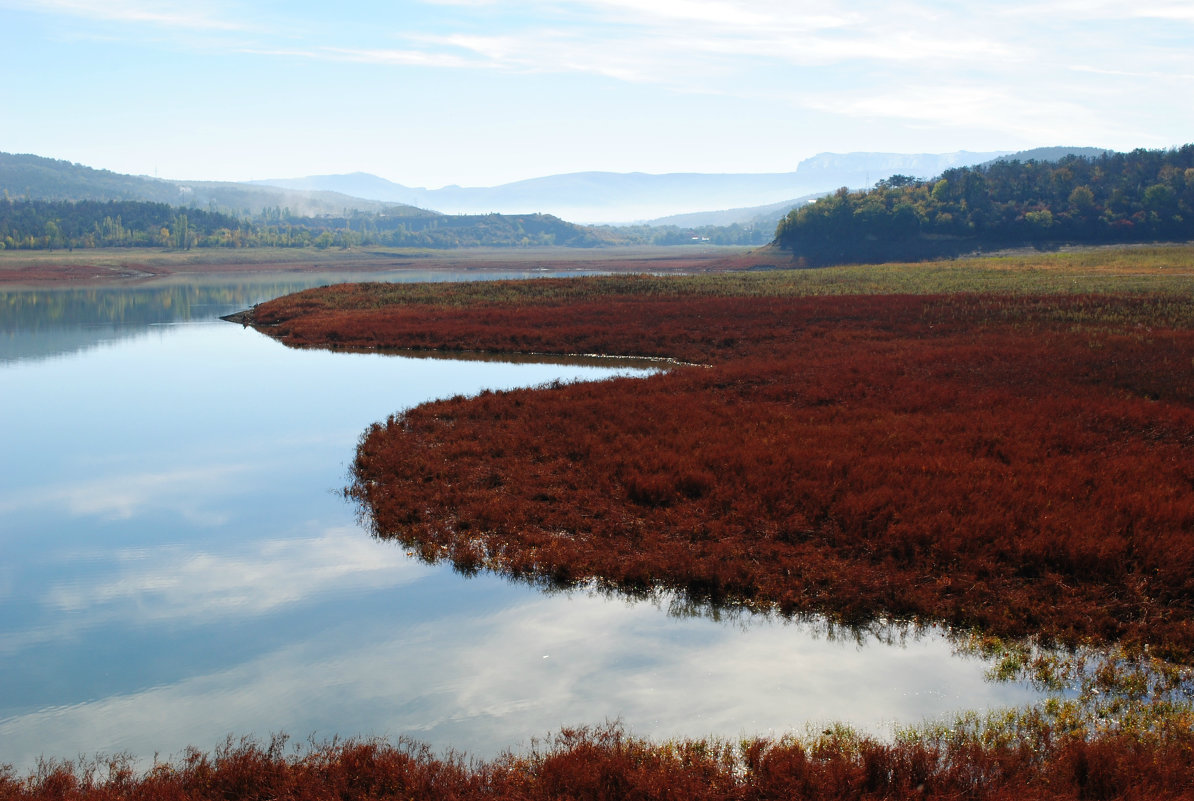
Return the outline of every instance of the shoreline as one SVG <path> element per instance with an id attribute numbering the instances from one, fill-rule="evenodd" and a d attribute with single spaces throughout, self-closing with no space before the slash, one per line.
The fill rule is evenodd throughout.
<path id="1" fill-rule="evenodd" d="M 476 272 L 591 270 L 606 272 L 681 273 L 773 268 L 790 265 L 789 255 L 769 247 L 758 248 L 678 245 L 672 246 L 589 248 L 466 249 L 441 251 L 377 248 L 345 250 L 287 249 L 262 249 L 183 251 L 135 248 L 64 251 L 12 251 L 0 253 L 0 288 L 110 287 L 148 284 L 173 278 L 225 274 L 285 274 L 343 270 L 357 272 L 447 271 Z"/>

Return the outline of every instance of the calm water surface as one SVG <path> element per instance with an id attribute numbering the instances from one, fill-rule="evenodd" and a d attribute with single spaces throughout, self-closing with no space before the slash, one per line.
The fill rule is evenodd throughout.
<path id="1" fill-rule="evenodd" d="M 39 757 L 128 751 L 144 760 L 176 754 L 190 744 L 208 750 L 228 735 L 409 736 L 485 758 L 572 725 L 620 718 L 634 734 L 657 737 L 780 733 L 839 720 L 876 733 L 962 709 L 1025 703 L 1033 698 L 1027 688 L 985 682 L 983 662 L 954 654 L 948 640 L 932 634 L 885 645 L 873 637 L 832 637 L 818 624 L 676 614 L 666 601 L 638 602 L 586 592 L 548 594 L 489 575 L 467 578 L 409 557 L 400 546 L 371 538 L 341 494 L 356 441 L 368 424 L 431 398 L 566 379 L 598 379 L 634 371 L 628 368 L 448 360 L 294 350 L 217 317 L 275 295 L 329 280 L 325 275 L 166 283 L 118 290 L 0 291 L 0 403 L 5 443 L 0 452 L 0 762 L 27 768 Z M 433 277 L 408 273 L 381 276 L 385 281 Z"/>

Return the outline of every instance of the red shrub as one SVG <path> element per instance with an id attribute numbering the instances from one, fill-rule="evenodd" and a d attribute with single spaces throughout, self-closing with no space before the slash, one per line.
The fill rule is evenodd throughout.
<path id="1" fill-rule="evenodd" d="M 336 289 L 363 308 L 294 314 L 267 304 L 258 315 L 288 341 L 363 345 L 659 355 L 712 365 L 677 369 L 653 377 L 497 393 L 425 404 L 368 433 L 357 452 L 355 493 L 370 509 L 378 531 L 435 554 L 454 553 L 461 564 L 572 581 L 594 577 L 633 590 L 661 582 L 702 598 L 779 605 L 785 612 L 816 611 L 855 621 L 878 615 L 919 616 L 1015 636 L 1035 632 L 1069 641 L 1091 638 L 1147 642 L 1185 658 L 1194 646 L 1194 387 L 1190 369 L 1194 332 L 1135 325 L 1154 312 L 1151 298 L 1134 296 L 869 296 L 778 298 L 636 295 L 622 282 L 618 293 L 556 301 L 452 305 L 421 302 L 375 307 L 368 287 Z"/>

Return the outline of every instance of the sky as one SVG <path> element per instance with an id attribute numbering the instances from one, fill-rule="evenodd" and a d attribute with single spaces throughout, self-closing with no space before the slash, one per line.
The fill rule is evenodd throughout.
<path id="1" fill-rule="evenodd" d="M 190 180 L 251 180 L 363 171 L 412 187 L 487 186 L 539 176 L 593 170 L 620 172 L 787 172 L 815 153 L 865 151 L 908 153 L 1013 150 L 1055 145 L 1161 149 L 1194 141 L 1194 2 L 1186 0 L 1011 0 L 996 3 L 934 0 L 523 0 L 319 0 L 0 0 L 0 71 L 8 77 L 0 107 L 0 151 L 47 156 L 118 172 Z"/>

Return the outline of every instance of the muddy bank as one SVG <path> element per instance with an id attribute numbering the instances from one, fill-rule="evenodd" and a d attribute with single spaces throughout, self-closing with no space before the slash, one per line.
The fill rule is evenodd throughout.
<path id="1" fill-rule="evenodd" d="M 421 251 L 389 249 L 330 251 L 289 249 L 174 251 L 138 249 L 103 249 L 86 251 L 36 252 L 11 251 L 0 253 L 0 285 L 25 287 L 126 285 L 163 279 L 172 276 L 261 273 L 302 273 L 341 270 L 358 272 L 371 271 L 533 272 L 584 271 L 672 273 L 767 268 L 789 264 L 787 255 L 767 248 L 755 249 L 720 247 L 676 246 L 672 247 L 483 249 L 450 251 Z"/>

